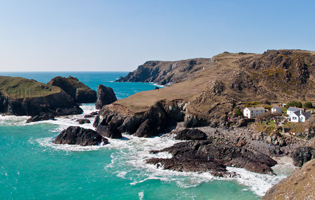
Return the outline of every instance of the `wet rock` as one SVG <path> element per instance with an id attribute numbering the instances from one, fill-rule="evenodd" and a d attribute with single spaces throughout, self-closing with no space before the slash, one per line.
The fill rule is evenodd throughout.
<path id="1" fill-rule="evenodd" d="M 103 142 L 108 144 L 108 140 L 100 135 L 96 132 L 90 129 L 86 129 L 76 126 L 70 126 L 59 134 L 53 142 L 53 143 L 58 144 L 72 144 L 84 146 L 93 145 L 97 145 Z"/>
<path id="2" fill-rule="evenodd" d="M 86 119 L 79 119 L 75 120 L 80 123 L 79 124 L 91 123 L 90 120 Z"/>
<path id="3" fill-rule="evenodd" d="M 53 120 L 55 119 L 53 114 L 49 113 L 45 113 L 45 114 L 33 116 L 29 118 L 26 122 L 27 123 L 40 121 L 49 120 Z"/>
<path id="4" fill-rule="evenodd" d="M 112 126 L 108 126 L 100 125 L 98 126 L 97 127 L 96 132 L 102 136 L 104 137 L 115 138 L 122 138 L 122 136 L 120 132 L 115 129 L 116 128 Z"/>
<path id="5" fill-rule="evenodd" d="M 154 153 L 166 151 L 172 154 L 174 157 L 166 159 L 164 158 L 155 158 L 146 160 L 147 163 L 154 164 L 158 164 L 165 167 L 162 169 L 168 169 L 178 171 L 209 172 L 214 175 L 218 173 L 226 173 L 226 166 L 240 167 L 250 171 L 265 174 L 273 174 L 271 167 L 278 163 L 266 155 L 259 152 L 250 150 L 244 147 L 236 147 L 236 146 L 219 143 L 214 143 L 209 140 L 206 141 L 192 141 L 177 143 L 171 147 L 163 149 L 159 151 L 155 151 Z"/>

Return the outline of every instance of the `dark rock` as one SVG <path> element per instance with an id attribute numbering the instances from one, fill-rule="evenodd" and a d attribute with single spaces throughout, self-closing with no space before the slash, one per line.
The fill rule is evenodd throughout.
<path id="1" fill-rule="evenodd" d="M 152 130 L 152 129 L 150 128 L 155 126 L 155 122 L 153 120 L 149 119 L 148 119 L 144 121 L 137 130 L 135 134 L 133 135 L 140 137 L 150 137 L 155 136 L 157 135 L 157 131 Z"/>
<path id="2" fill-rule="evenodd" d="M 94 117 L 94 115 L 84 115 L 84 118 L 89 118 Z"/>
<path id="3" fill-rule="evenodd" d="M 311 147 L 301 147 L 295 150 L 295 151 L 291 153 L 291 156 L 294 162 L 294 165 L 300 167 L 308 161 L 314 158 L 315 158 L 315 149 Z"/>
<path id="4" fill-rule="evenodd" d="M 103 142 L 108 144 L 108 140 L 100 135 L 96 132 L 90 129 L 86 129 L 76 126 L 70 126 L 59 134 L 53 142 L 53 143 L 58 144 L 74 144 L 84 146 L 93 145 L 97 145 Z"/>
<path id="5" fill-rule="evenodd" d="M 247 126 L 247 121 L 245 119 L 241 119 L 237 121 L 236 127 L 242 127 Z"/>
<path id="6" fill-rule="evenodd" d="M 95 112 L 91 112 L 90 115 L 94 116 L 98 114 L 98 112 L 96 110 Z"/>
<path id="7" fill-rule="evenodd" d="M 278 163 L 266 155 L 259 152 L 250 150 L 244 147 L 236 147 L 236 146 L 219 143 L 213 143 L 210 141 L 191 141 L 185 142 L 177 143 L 171 147 L 163 149 L 159 151 L 153 151 L 156 153 L 166 151 L 172 154 L 174 157 L 166 159 L 164 158 L 155 158 L 146 160 L 147 163 L 154 164 L 158 164 L 166 169 L 182 171 L 209 172 L 214 175 L 218 172 L 222 174 L 226 174 L 226 166 L 238 167 L 243 168 L 250 171 L 265 174 L 273 174 L 271 167 Z"/>
<path id="8" fill-rule="evenodd" d="M 101 125 L 97 126 L 96 132 L 100 134 L 100 135 L 104 137 L 115 138 L 122 138 L 122 136 L 120 132 L 112 126 L 108 126 Z"/>
<path id="9" fill-rule="evenodd" d="M 112 88 L 108 87 L 106 87 L 100 84 L 97 89 L 97 100 L 95 104 L 96 109 L 100 109 L 105 105 L 110 104 L 116 101 L 117 99 L 115 94 Z"/>
<path id="10" fill-rule="evenodd" d="M 182 140 L 203 140 L 207 139 L 207 135 L 203 132 L 197 129 L 185 129 L 183 130 L 178 132 L 175 138 L 175 139 Z"/>
<path id="11" fill-rule="evenodd" d="M 80 82 L 77 78 L 69 76 L 68 78 L 67 78 L 59 76 L 54 78 L 46 84 L 50 85 L 57 86 L 59 87 L 67 93 L 78 103 L 92 103 L 96 102 L 96 92 L 88 87 L 84 83 Z"/>
<path id="12" fill-rule="evenodd" d="M 79 124 L 91 123 L 90 120 L 86 119 L 79 119 L 75 120 L 80 123 Z"/>
<path id="13" fill-rule="evenodd" d="M 38 115 L 30 117 L 26 122 L 27 123 L 40 121 L 47 120 L 54 120 L 54 115 L 53 115 L 50 113 L 46 113 L 42 115 Z"/>

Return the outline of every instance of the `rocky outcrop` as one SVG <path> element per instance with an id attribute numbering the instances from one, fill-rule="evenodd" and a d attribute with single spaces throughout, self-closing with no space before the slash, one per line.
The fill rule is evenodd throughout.
<path id="1" fill-rule="evenodd" d="M 102 127 L 101 130 L 106 130 L 104 134 L 107 135 L 118 135 L 124 133 L 133 134 L 139 137 L 149 137 L 156 136 L 161 133 L 168 127 L 176 124 L 177 121 L 182 121 L 185 113 L 182 109 L 186 108 L 185 103 L 179 100 L 171 102 L 161 101 L 150 107 L 148 111 L 141 113 L 130 113 L 124 108 L 118 105 L 112 104 L 103 107 L 99 114 L 100 116 L 96 117 L 93 125 L 94 127 L 105 126 L 106 128 Z"/>
<path id="2" fill-rule="evenodd" d="M 106 86 L 100 84 L 97 89 L 97 100 L 95 104 L 96 109 L 100 109 L 105 105 L 111 104 L 117 100 L 116 96 L 112 88 L 108 87 L 104 87 Z"/>
<path id="3" fill-rule="evenodd" d="M 92 103 L 96 102 L 96 92 L 88 87 L 84 83 L 80 82 L 77 78 L 69 76 L 68 78 L 67 78 L 59 76 L 54 78 L 46 84 L 50 85 L 57 86 L 59 87 L 67 93 L 78 103 Z"/>
<path id="4" fill-rule="evenodd" d="M 156 165 L 165 169 L 180 171 L 209 172 L 214 175 L 224 176 L 230 174 L 226 172 L 226 167 L 229 166 L 243 168 L 250 171 L 265 174 L 273 174 L 271 167 L 278 163 L 267 155 L 241 147 L 219 143 L 214 143 L 211 141 L 190 141 L 186 142 L 177 143 L 171 147 L 156 151 L 152 151 L 152 153 L 156 153 L 166 151 L 172 154 L 174 156 L 168 159 L 162 158 L 154 158 L 146 160 L 147 163 Z"/>
<path id="5" fill-rule="evenodd" d="M 115 130 L 113 126 L 106 126 L 101 125 L 97 126 L 96 132 L 100 134 L 100 135 L 104 137 L 115 138 L 122 138 L 122 136 L 120 132 L 116 129 Z"/>
<path id="6" fill-rule="evenodd" d="M 53 142 L 53 143 L 58 144 L 68 144 L 85 146 L 92 145 L 98 145 L 102 143 L 102 142 L 106 144 L 108 143 L 108 140 L 100 135 L 96 132 L 90 129 L 86 129 L 76 126 L 70 126 L 59 134 Z"/>
<path id="7" fill-rule="evenodd" d="M 207 139 L 207 135 L 203 132 L 197 129 L 186 129 L 179 131 L 175 137 L 175 139 L 182 140 L 203 140 Z"/>
<path id="8" fill-rule="evenodd" d="M 52 86 L 37 82 L 36 81 L 18 77 L 6 77 L 0 76 L 0 113 L 15 115 L 27 115 L 35 117 L 34 120 L 30 119 L 29 122 L 39 120 L 49 119 L 52 118 L 45 115 L 53 116 L 75 114 L 81 114 L 83 111 L 71 97 L 71 96 L 58 87 Z M 38 115 L 38 117 L 34 116 Z"/>
<path id="9" fill-rule="evenodd" d="M 292 152 L 291 156 L 293 160 L 295 166 L 301 167 L 304 164 L 310 160 L 314 158 L 315 158 L 315 149 L 311 147 L 301 147 Z"/>
<path id="10" fill-rule="evenodd" d="M 313 178 L 315 173 L 315 161 L 314 159 L 304 164 L 302 168 L 297 169 L 288 177 L 282 180 L 267 191 L 265 195 L 260 199 L 264 200 L 268 200 L 291 199 L 315 199 L 314 186 L 315 188 L 315 179 Z"/>

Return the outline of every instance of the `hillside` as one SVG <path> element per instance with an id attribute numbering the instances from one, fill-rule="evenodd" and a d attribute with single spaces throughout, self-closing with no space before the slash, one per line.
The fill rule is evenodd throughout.
<path id="1" fill-rule="evenodd" d="M 171 74 L 175 74 L 171 77 L 181 77 L 174 82 L 178 82 L 170 86 L 157 90 L 141 92 L 124 99 L 119 100 L 111 105 L 104 107 L 100 113 L 104 121 L 99 123 L 106 125 L 110 124 L 112 131 L 121 131 L 134 132 L 143 124 L 143 127 L 150 127 L 155 121 L 156 132 L 161 131 L 165 128 L 166 123 L 184 121 L 186 127 L 207 126 L 214 122 L 222 124 L 226 123 L 228 118 L 232 119 L 236 117 L 234 110 L 244 108 L 244 104 L 247 102 L 267 100 L 274 103 L 281 102 L 287 102 L 292 100 L 305 101 L 314 101 L 315 97 L 313 88 L 315 88 L 314 78 L 315 66 L 315 52 L 296 50 L 269 50 L 261 54 L 239 53 L 233 53 L 225 52 L 215 56 L 210 59 L 194 59 L 196 64 L 191 67 L 187 68 L 192 60 L 177 61 L 176 68 L 170 68 L 172 62 L 147 62 L 135 71 L 120 79 L 120 81 L 148 81 L 165 80 Z M 150 123 L 144 124 L 145 119 L 151 119 Z M 167 66 L 170 71 L 164 72 Z M 156 77 L 154 74 L 160 74 Z"/>
<path id="2" fill-rule="evenodd" d="M 297 199 L 302 199 L 300 200 L 309 199 L 314 199 L 315 197 L 314 187 L 315 185 L 314 177 L 315 171 L 315 159 L 314 159 L 304 164 L 301 168 L 296 170 L 288 177 L 272 187 L 267 192 L 262 198 L 263 199 L 274 200 Z"/>

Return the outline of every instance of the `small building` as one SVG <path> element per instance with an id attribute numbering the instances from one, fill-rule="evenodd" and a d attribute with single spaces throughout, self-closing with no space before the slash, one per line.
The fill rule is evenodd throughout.
<path id="1" fill-rule="evenodd" d="M 278 106 L 274 106 L 271 108 L 271 112 L 272 114 L 277 113 L 281 114 L 282 112 L 282 108 Z"/>
<path id="2" fill-rule="evenodd" d="M 289 116 L 292 112 L 293 113 L 297 111 L 300 111 L 301 110 L 305 112 L 306 111 L 302 108 L 290 107 L 289 108 L 287 111 L 287 113 Z"/>
<path id="3" fill-rule="evenodd" d="M 290 114 L 289 116 L 289 120 L 292 122 L 304 122 L 309 118 L 310 118 L 312 114 L 309 112 L 305 112 L 301 110 L 303 109 L 298 110 L 300 111 L 296 111 Z"/>
<path id="4" fill-rule="evenodd" d="M 265 108 L 261 107 L 246 107 L 243 111 L 243 115 L 248 118 L 253 118 L 257 117 L 257 116 L 265 113 L 266 112 Z"/>

